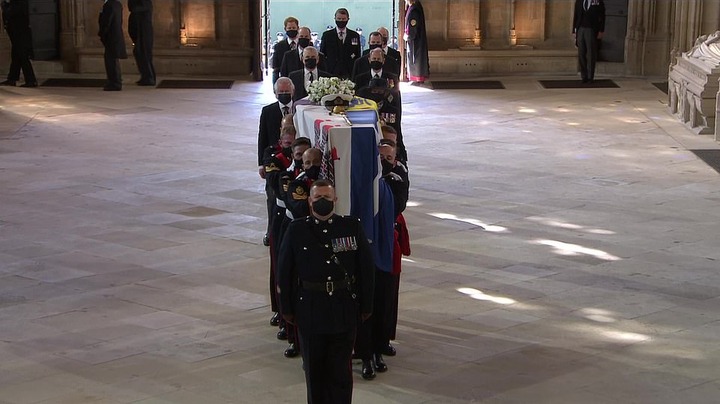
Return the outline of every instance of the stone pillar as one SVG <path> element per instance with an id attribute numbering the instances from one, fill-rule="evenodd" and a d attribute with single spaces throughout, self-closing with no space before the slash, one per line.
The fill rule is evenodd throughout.
<path id="1" fill-rule="evenodd" d="M 512 47 L 517 45 L 516 19 L 516 0 L 509 0 L 509 11 L 508 9 L 509 17 L 509 24 L 510 26 L 508 40 L 509 38 L 509 45 Z"/>
<path id="2" fill-rule="evenodd" d="M 78 72 L 77 48 L 84 42 L 85 32 L 85 21 L 83 17 L 85 12 L 85 2 L 81 0 L 69 0 L 59 2 L 60 34 L 60 52 L 64 72 Z"/>

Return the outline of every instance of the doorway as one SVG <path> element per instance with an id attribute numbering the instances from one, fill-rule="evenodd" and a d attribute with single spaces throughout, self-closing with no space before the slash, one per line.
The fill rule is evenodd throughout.
<path id="1" fill-rule="evenodd" d="M 397 25 L 399 17 L 401 0 L 348 0 L 340 4 L 334 0 L 321 0 L 317 1 L 303 0 L 264 0 L 263 5 L 261 27 L 262 36 L 260 48 L 262 49 L 262 66 L 265 78 L 271 76 L 272 71 L 269 67 L 269 61 L 272 56 L 272 49 L 277 40 L 284 40 L 285 33 L 283 23 L 284 19 L 289 16 L 295 16 L 300 22 L 300 26 L 307 26 L 311 29 L 312 39 L 317 46 L 324 31 L 335 28 L 334 13 L 340 6 L 348 9 L 350 16 L 348 28 L 357 31 L 361 31 L 361 45 L 367 50 L 367 37 L 377 28 L 383 26 L 387 28 L 391 37 L 399 37 Z"/>
<path id="2" fill-rule="evenodd" d="M 599 51 L 598 59 L 601 61 L 614 62 L 619 62 L 621 63 L 625 61 L 625 40 L 627 33 L 628 0 L 605 0 L 606 14 L 605 30 Z"/>
<path id="3" fill-rule="evenodd" d="M 32 41 L 34 53 L 34 60 L 50 60 L 59 58 L 59 31 L 58 0 L 28 0 L 29 14 L 29 19 L 32 35 Z"/>

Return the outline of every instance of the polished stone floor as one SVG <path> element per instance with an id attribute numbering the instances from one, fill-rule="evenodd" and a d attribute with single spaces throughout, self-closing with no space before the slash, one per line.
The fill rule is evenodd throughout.
<path id="1" fill-rule="evenodd" d="M 532 77 L 501 78 L 504 90 L 434 90 L 404 87 L 404 129 L 410 157 L 411 202 L 406 213 L 412 238 L 412 254 L 404 263 L 396 357 L 386 359 L 390 370 L 370 382 L 361 380 L 357 363 L 355 369 L 355 403 L 611 403 L 712 403 L 720 396 L 720 175 L 688 150 L 720 148 L 712 137 L 692 134 L 666 112 L 666 96 L 646 79 L 616 79 L 619 89 L 546 90 Z M 303 403 L 305 391 L 300 359 L 284 359 L 285 344 L 274 337 L 267 294 L 268 257 L 261 241 L 264 224 L 263 188 L 255 169 L 257 121 L 261 106 L 272 100 L 269 84 L 237 82 L 231 90 L 164 90 L 128 85 L 119 94 L 80 88 L 0 88 L 0 403 Z"/>

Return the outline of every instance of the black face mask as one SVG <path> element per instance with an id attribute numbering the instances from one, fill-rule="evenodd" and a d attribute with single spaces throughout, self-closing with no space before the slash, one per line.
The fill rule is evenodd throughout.
<path id="1" fill-rule="evenodd" d="M 301 159 L 299 160 L 294 160 L 294 166 L 297 170 L 297 168 L 301 168 L 302 166 L 302 161 Z"/>
<path id="2" fill-rule="evenodd" d="M 308 38 L 299 38 L 297 41 L 298 46 L 302 48 L 304 48 L 310 45 L 310 39 Z"/>
<path id="3" fill-rule="evenodd" d="M 378 70 L 382 68 L 383 64 L 383 62 L 379 61 L 370 61 L 369 63 L 370 67 L 374 70 Z"/>
<path id="4" fill-rule="evenodd" d="M 305 67 L 309 69 L 314 69 L 317 65 L 317 59 L 311 58 L 307 59 L 305 59 L 304 62 Z"/>
<path id="5" fill-rule="evenodd" d="M 319 216 L 326 216 L 330 215 L 333 211 L 334 207 L 334 202 L 322 198 L 315 201 L 312 205 L 313 211 Z"/>
<path id="6" fill-rule="evenodd" d="M 286 30 L 286 35 L 290 38 L 295 38 L 298 34 L 298 30 L 288 30 L 287 32 Z"/>
<path id="7" fill-rule="evenodd" d="M 292 100 L 292 95 L 288 93 L 280 93 L 282 94 L 277 94 L 277 98 L 280 103 L 285 105 L 289 104 Z"/>
<path id="8" fill-rule="evenodd" d="M 372 50 L 377 48 L 381 48 L 383 46 L 380 44 L 370 44 L 369 46 L 369 50 Z"/>
<path id="9" fill-rule="evenodd" d="M 340 21 L 336 20 L 335 22 L 337 27 L 341 29 L 344 29 L 347 25 L 348 21 L 347 20 L 343 21 Z"/>
<path id="10" fill-rule="evenodd" d="M 312 166 L 306 170 L 305 171 L 307 178 L 314 180 L 317 180 L 319 176 L 320 172 L 320 167 L 318 166 Z"/>
<path id="11" fill-rule="evenodd" d="M 388 161 L 383 159 L 382 161 L 381 159 L 382 169 L 382 176 L 384 176 L 388 175 L 391 171 L 393 167 L 392 163 L 391 163 Z"/>

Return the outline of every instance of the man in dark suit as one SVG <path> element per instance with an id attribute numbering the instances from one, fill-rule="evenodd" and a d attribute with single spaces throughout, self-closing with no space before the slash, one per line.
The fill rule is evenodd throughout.
<path id="1" fill-rule="evenodd" d="M 105 49 L 104 53 L 104 57 L 107 81 L 103 91 L 120 91 L 122 88 L 122 80 L 119 59 L 126 59 L 127 55 L 122 27 L 123 15 L 123 8 L 122 3 L 118 0 L 106 0 L 99 16 L 99 35 Z"/>
<path id="2" fill-rule="evenodd" d="M 383 40 L 380 32 L 372 32 L 369 37 L 369 49 L 363 52 L 363 56 L 356 60 L 353 67 L 352 80 L 355 81 L 357 76 L 370 70 L 370 65 L 368 56 L 371 50 L 378 48 L 382 49 L 384 53 L 386 51 L 382 48 Z M 385 60 L 383 69 L 387 70 L 387 71 L 399 76 L 400 70 L 400 66 L 395 59 L 385 54 Z"/>
<path id="3" fill-rule="evenodd" d="M 374 48 L 368 55 L 369 70 L 358 75 L 354 80 L 356 89 L 359 89 L 368 85 L 372 79 L 383 79 L 388 81 L 388 87 L 396 87 L 399 83 L 398 76 L 386 70 L 384 66 L 386 59 L 385 55 L 381 48 Z"/>
<path id="4" fill-rule="evenodd" d="M 287 36 L 287 40 L 279 41 L 273 46 L 273 56 L 271 62 L 271 66 L 273 70 L 272 82 L 274 84 L 281 75 L 280 71 L 284 56 L 290 50 L 296 49 L 298 45 L 299 25 L 299 21 L 294 17 L 287 17 L 284 21 L 284 26 Z"/>
<path id="5" fill-rule="evenodd" d="M 293 83 L 295 88 L 295 94 L 293 98 L 293 101 L 306 97 L 309 94 L 307 90 L 310 84 L 321 77 L 330 77 L 331 75 L 327 72 L 318 69 L 317 67 L 319 56 L 317 49 L 308 45 L 303 51 L 303 60 L 304 68 L 290 73 L 289 76 Z"/>
<path id="6" fill-rule="evenodd" d="M 335 14 L 336 29 L 324 32 L 322 36 L 320 52 L 325 55 L 327 64 L 326 69 L 331 75 L 346 79 L 351 77 L 352 70 L 355 60 L 361 56 L 360 36 L 356 32 L 346 28 L 349 18 L 349 14 L 346 8 L 339 8 Z"/>
<path id="7" fill-rule="evenodd" d="M 327 180 L 317 180 L 312 185 L 309 196 L 310 216 L 296 219 L 290 224 L 281 245 L 278 258 L 278 290 L 282 314 L 286 321 L 297 325 L 299 333 L 306 380 L 308 404 L 349 404 L 352 400 L 352 385 L 351 356 L 358 325 L 369 318 L 373 310 L 373 297 L 375 268 L 373 255 L 361 224 L 358 219 L 335 215 L 334 208 L 336 197 L 334 188 Z"/>
<path id="8" fill-rule="evenodd" d="M 8 79 L 0 83 L 5 86 L 15 86 L 19 79 L 21 70 L 23 74 L 25 82 L 21 87 L 37 87 L 38 83 L 30 59 L 33 55 L 33 51 L 31 31 L 29 23 L 29 13 L 27 0 L 2 0 L 2 21 L 11 43 L 11 63 L 7 78 Z"/>
<path id="9" fill-rule="evenodd" d="M 281 78 L 274 84 L 274 91 L 277 101 L 263 107 L 260 117 L 258 137 L 258 173 L 261 178 L 265 180 L 264 154 L 266 149 L 270 146 L 278 143 L 280 136 L 281 123 L 284 116 L 291 113 L 292 109 L 294 86 L 291 80 L 287 78 Z M 269 247 L 269 241 L 268 234 L 270 227 L 270 219 L 272 215 L 273 204 L 275 200 L 272 190 L 266 183 L 266 201 L 268 217 L 268 222 L 266 228 L 266 233 L 263 239 L 263 244 Z"/>
<path id="10" fill-rule="evenodd" d="M 130 12 L 128 20 L 128 33 L 133 42 L 133 54 L 141 77 L 137 84 L 141 86 L 154 86 L 156 83 L 156 79 L 153 61 L 153 44 L 154 40 L 153 27 L 153 7 L 152 0 L 128 0 L 128 8 Z"/>
<path id="11" fill-rule="evenodd" d="M 598 54 L 598 49 L 599 41 L 603 37 L 605 25 L 605 6 L 603 0 L 576 0 L 575 4 L 573 24 L 573 33 L 578 51 L 578 60 L 583 84 L 594 81 L 595 66 Z"/>
<path id="12" fill-rule="evenodd" d="M 389 36 L 389 32 L 387 28 L 383 27 L 380 27 L 376 30 L 381 33 L 383 41 L 382 48 L 386 55 L 386 57 L 393 59 L 398 67 L 399 69 L 402 65 L 402 58 L 401 53 L 392 47 L 388 46 Z M 400 72 L 398 69 L 397 75 L 400 76 Z"/>
<path id="13" fill-rule="evenodd" d="M 303 68 L 303 64 L 301 59 L 303 50 L 308 46 L 312 46 L 310 29 L 307 27 L 301 27 L 299 30 L 297 42 L 297 49 L 293 50 L 287 51 L 283 57 L 280 69 L 280 77 L 289 77 L 289 73 Z M 318 61 L 318 69 L 324 69 L 324 57 L 320 53 Z"/>

